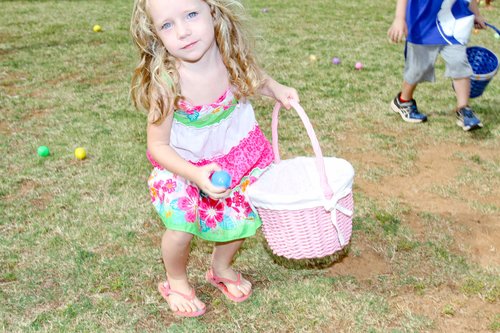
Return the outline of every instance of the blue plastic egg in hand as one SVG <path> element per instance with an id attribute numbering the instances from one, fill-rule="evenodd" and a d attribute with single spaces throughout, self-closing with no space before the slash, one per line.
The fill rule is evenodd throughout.
<path id="1" fill-rule="evenodd" d="M 213 173 L 211 177 L 211 181 L 213 185 L 226 188 L 229 188 L 231 184 L 231 177 L 228 172 L 224 171 L 225 170 L 221 170 Z"/>

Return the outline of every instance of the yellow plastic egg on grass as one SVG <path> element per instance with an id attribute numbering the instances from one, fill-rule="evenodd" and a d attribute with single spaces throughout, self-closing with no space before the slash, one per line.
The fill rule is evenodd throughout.
<path id="1" fill-rule="evenodd" d="M 77 159 L 82 160 L 86 158 L 86 152 L 84 148 L 80 147 L 75 149 L 74 154 Z"/>
<path id="2" fill-rule="evenodd" d="M 101 26 L 99 25 L 94 25 L 93 27 L 93 31 L 96 32 L 101 32 L 102 30 Z"/>

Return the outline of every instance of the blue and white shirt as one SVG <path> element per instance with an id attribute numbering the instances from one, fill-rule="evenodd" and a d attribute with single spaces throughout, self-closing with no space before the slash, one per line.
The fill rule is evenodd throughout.
<path id="1" fill-rule="evenodd" d="M 408 0 L 406 16 L 406 20 L 408 28 L 408 35 L 407 40 L 412 43 L 417 44 L 439 45 L 458 44 L 465 45 L 468 41 L 474 22 L 474 14 L 470 11 L 469 6 L 470 0 Z"/>

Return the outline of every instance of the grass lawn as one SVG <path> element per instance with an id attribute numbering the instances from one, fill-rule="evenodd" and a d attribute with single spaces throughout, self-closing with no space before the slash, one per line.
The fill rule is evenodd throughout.
<path id="1" fill-rule="evenodd" d="M 430 116 L 428 124 L 408 125 L 388 109 L 402 82 L 403 46 L 389 43 L 385 34 L 393 18 L 395 1 L 344 1 L 254 0 L 244 0 L 257 38 L 258 54 L 265 69 L 280 82 L 296 87 L 326 155 L 348 159 L 356 169 L 354 193 L 356 206 L 353 237 L 345 258 L 331 265 L 290 262 L 271 256 L 261 232 L 246 241 L 234 265 L 253 282 L 255 292 L 247 302 L 235 305 L 203 280 L 212 244 L 198 240 L 193 241 L 189 270 L 198 295 L 209 306 L 205 316 L 193 320 L 174 317 L 155 288 L 164 275 L 159 248 L 164 228 L 151 205 L 146 182 L 151 168 L 145 156 L 145 115 L 134 110 L 129 97 L 129 81 L 138 57 L 128 33 L 132 1 L 13 1 L 2 1 L 0 19 L 0 332 L 500 332 L 500 78 L 494 78 L 482 96 L 470 102 L 486 127 L 473 133 L 465 133 L 453 123 L 454 94 L 440 59 L 437 65 L 437 83 L 421 85 L 415 94 L 420 110 Z M 313 153 L 297 115 L 281 112 L 280 145 L 284 158 Z M 261 126 L 269 136 L 272 101 L 258 98 L 253 103 Z M 471 45 L 483 45 L 500 56 L 500 42 L 490 30 L 471 35 Z M 489 21 L 500 28 L 500 7 L 483 13 Z M 35 153 L 41 144 L 50 147 L 51 155 L 42 159 Z M 86 148 L 88 156 L 81 162 L 72 153 L 79 146 Z M 353 69 L 357 60 L 365 64 L 362 71 Z M 93 24 L 101 24 L 103 32 L 92 32 Z M 340 66 L 330 63 L 333 56 L 341 58 Z"/>

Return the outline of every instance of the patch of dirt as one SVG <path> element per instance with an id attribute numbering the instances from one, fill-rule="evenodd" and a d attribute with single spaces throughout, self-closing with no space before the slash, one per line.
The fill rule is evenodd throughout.
<path id="1" fill-rule="evenodd" d="M 31 196 L 31 194 L 39 188 L 40 184 L 33 180 L 29 179 L 25 179 L 20 182 L 18 190 L 14 191 L 10 194 L 5 196 L 3 199 L 7 202 L 14 202 L 21 199 L 26 200 L 26 198 Z M 50 193 L 44 192 L 35 198 L 30 200 L 31 204 L 36 207 L 42 210 L 46 208 L 53 199 L 53 195 Z"/>
<path id="2" fill-rule="evenodd" d="M 444 197 L 432 192 L 432 189 L 439 186 L 445 186 L 451 182 L 455 181 L 458 177 L 465 164 L 463 160 L 456 157 L 456 153 L 462 153 L 469 156 L 476 155 L 485 160 L 493 160 L 498 152 L 490 151 L 481 151 L 474 147 L 463 147 L 455 145 L 444 144 L 442 145 L 429 147 L 419 150 L 418 158 L 411 175 L 397 176 L 399 175 L 391 175 L 387 177 L 382 177 L 381 182 L 373 183 L 361 181 L 362 191 L 371 196 L 379 197 L 382 195 L 388 195 L 395 196 L 413 207 L 418 211 L 426 211 L 439 214 L 454 213 L 458 214 L 470 212 L 470 207 L 460 199 Z M 476 194 L 469 188 L 463 185 L 460 189 L 461 197 L 468 197 Z M 486 203 L 492 203 L 488 198 L 479 198 L 475 195 L 473 199 L 482 201 Z M 497 189 L 493 196 L 499 199 L 500 193 Z"/>
<path id="3" fill-rule="evenodd" d="M 478 298 L 470 298 L 463 295 L 456 294 L 451 290 L 447 288 L 443 288 L 430 291 L 424 295 L 420 296 L 413 294 L 409 294 L 399 295 L 389 300 L 391 307 L 396 309 L 401 313 L 416 312 L 424 315 L 433 321 L 433 331 L 438 332 L 452 332 L 456 333 L 467 332 L 493 332 L 489 329 L 489 325 L 493 322 L 498 311 L 498 305 L 484 302 Z"/>
<path id="4" fill-rule="evenodd" d="M 77 81 L 77 79 L 80 79 L 81 73 L 79 72 L 69 72 L 60 75 L 54 78 L 45 81 L 50 86 L 56 86 L 60 84 L 61 82 L 70 81 Z"/>
<path id="5" fill-rule="evenodd" d="M 21 84 L 27 80 L 28 75 L 24 73 L 18 72 L 12 72 L 14 71 L 9 72 L 5 71 L 5 72 L 0 73 L 0 86 L 6 95 L 11 97 L 18 96 L 18 93 L 22 90 L 19 88 Z"/>
<path id="6" fill-rule="evenodd" d="M 500 214 L 483 214 L 475 211 L 461 198 L 471 198 L 485 204 L 491 204 L 500 198 L 498 189 L 491 195 L 487 197 L 480 197 L 473 189 L 466 186 L 460 187 L 460 194 L 456 196 L 445 197 L 432 190 L 440 186 L 446 186 L 457 179 L 464 165 L 464 161 L 455 156 L 459 152 L 469 156 L 476 155 L 485 160 L 495 160 L 495 151 L 481 150 L 476 147 L 464 147 L 456 145 L 444 144 L 439 146 L 434 146 L 421 149 L 414 167 L 414 174 L 406 176 L 392 175 L 384 177 L 378 182 L 371 182 L 361 179 L 357 180 L 359 190 L 370 197 L 378 199 L 395 197 L 416 212 L 429 212 L 454 222 L 453 232 L 456 243 L 463 245 L 463 250 L 470 254 L 472 259 L 484 266 L 500 265 L 500 257 L 498 253 L 500 249 Z M 410 228 L 418 230 L 423 227 L 418 224 L 421 219 L 410 219 Z"/>
<path id="7" fill-rule="evenodd" d="M 39 184 L 36 182 L 30 179 L 25 179 L 21 181 L 20 188 L 18 192 L 18 196 L 16 197 L 23 197 L 35 189 L 39 187 Z"/>
<path id="8" fill-rule="evenodd" d="M 53 199 L 53 195 L 49 193 L 45 192 L 38 197 L 38 198 L 31 200 L 31 203 L 36 207 L 41 210 L 42 210 L 46 209 L 48 205 Z"/>
<path id="9" fill-rule="evenodd" d="M 368 242 L 358 239 L 356 243 L 356 251 L 359 251 L 359 255 L 355 255 L 351 253 L 347 256 L 343 257 L 340 261 L 336 262 L 329 270 L 328 275 L 337 276 L 352 276 L 359 280 L 365 280 L 373 278 L 379 275 L 390 273 L 390 266 L 383 257 L 374 250 L 367 246 Z"/>
<path id="10" fill-rule="evenodd" d="M 455 241 L 459 243 L 462 250 L 470 255 L 472 259 L 484 267 L 500 267 L 500 215 L 496 215 L 492 216 L 484 215 L 479 216 L 471 213 L 464 213 L 453 216 L 454 223 L 455 221 L 458 227 L 455 232 Z"/>
<path id="11" fill-rule="evenodd" d="M 140 230 L 140 238 L 144 240 L 148 244 L 152 244 L 154 247 L 159 249 L 161 246 L 162 235 L 165 229 L 164 229 L 160 220 L 154 220 L 150 218 L 144 221 Z"/>
<path id="12" fill-rule="evenodd" d="M 9 124 L 5 121 L 0 121 L 0 134 L 8 136 L 12 134 L 12 131 L 8 125 Z"/>
<path id="13" fill-rule="evenodd" d="M 455 241 L 470 258 L 484 267 L 500 266 L 500 214 L 496 213 L 485 214 L 473 208 L 465 201 L 469 198 L 485 205 L 498 205 L 500 201 L 500 188 L 496 187 L 487 195 L 482 195 L 472 187 L 456 185 L 456 180 L 465 167 L 480 170 L 481 166 L 471 161 L 465 161 L 457 156 L 474 156 L 484 161 L 499 161 L 498 150 L 482 148 L 475 145 L 462 146 L 454 143 L 444 143 L 437 145 L 432 145 L 419 148 L 419 152 L 411 175 L 401 175 L 396 172 L 381 176 L 378 181 L 371 181 L 357 176 L 355 180 L 355 189 L 378 202 L 383 206 L 388 198 L 395 198 L 415 212 L 428 212 L 440 216 L 449 221 L 453 222 L 452 230 Z M 373 151 L 359 153 L 363 143 L 362 139 L 353 140 L 351 136 L 350 142 L 354 142 L 355 146 L 344 155 L 346 159 L 354 161 L 362 161 L 359 172 L 367 172 L 370 168 L 379 167 L 387 168 L 396 163 L 389 158 Z M 425 231 L 420 218 L 408 219 L 409 227 L 418 233 Z M 435 189 L 444 188 L 451 185 L 459 193 L 451 195 L 441 194 Z"/>
<path id="14" fill-rule="evenodd" d="M 381 207 L 385 206 L 389 198 L 395 199 L 407 208 L 404 218 L 405 225 L 409 227 L 419 241 L 425 241 L 431 232 L 428 222 L 420 213 L 429 213 L 445 221 L 446 233 L 453 237 L 454 245 L 450 250 L 464 256 L 483 267 L 497 269 L 500 265 L 500 215 L 498 211 L 500 200 L 500 186 L 488 184 L 489 192 L 481 192 L 480 185 L 467 186 L 458 180 L 466 168 L 479 175 L 484 166 L 483 162 L 500 163 L 498 148 L 486 148 L 474 144 L 460 145 L 455 143 L 421 144 L 410 175 L 403 175 L 400 169 L 390 169 L 397 166 L 396 157 L 366 148 L 371 146 L 366 142 L 360 133 L 353 132 L 337 139 L 345 142 L 344 149 L 340 155 L 354 164 L 357 174 L 355 181 L 355 190 L 375 201 Z M 411 313 L 425 316 L 433 321 L 432 332 L 491 332 L 489 327 L 498 315 L 498 304 L 493 304 L 474 296 L 465 296 L 449 286 L 442 286 L 433 290 L 426 290 L 425 296 L 401 289 L 395 292 L 403 293 L 389 300 L 391 307 L 403 314 Z M 392 272 L 390 264 L 362 239 L 354 239 L 355 245 L 359 251 L 359 255 L 350 254 L 330 269 L 331 275 L 351 275 L 361 281 Z M 468 199 L 477 203 L 484 211 L 475 206 L 471 206 Z M 373 177 L 366 176 L 378 170 L 381 171 Z M 497 179 L 484 177 L 485 181 L 497 181 Z M 394 137 L 405 136 L 401 133 L 393 133 Z"/>

